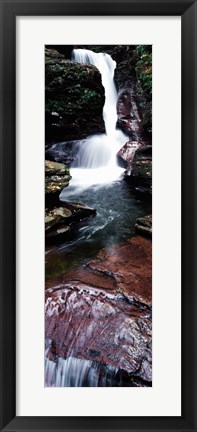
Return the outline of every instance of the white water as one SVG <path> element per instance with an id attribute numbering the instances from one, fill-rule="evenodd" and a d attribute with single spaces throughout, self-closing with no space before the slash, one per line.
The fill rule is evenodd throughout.
<path id="1" fill-rule="evenodd" d="M 78 63 L 87 64 L 91 64 L 97 67 L 101 74 L 102 83 L 105 90 L 105 103 L 103 109 L 103 117 L 105 124 L 106 134 L 112 145 L 115 140 L 115 133 L 117 118 L 116 104 L 117 98 L 117 94 L 114 82 L 114 71 L 116 66 L 116 62 L 112 59 L 110 55 L 105 53 L 96 53 L 92 51 L 84 49 L 74 49 L 72 55 L 72 59 Z"/>
<path id="2" fill-rule="evenodd" d="M 118 370 L 118 368 L 109 365 L 103 367 L 101 372 L 101 366 L 99 363 L 84 359 L 75 358 L 70 356 L 65 359 L 58 357 L 56 361 L 50 360 L 47 356 L 51 344 L 51 340 L 47 338 L 46 342 L 45 365 L 45 387 L 97 387 L 99 382 L 103 386 L 110 386 L 112 385 Z"/>
<path id="3" fill-rule="evenodd" d="M 104 120 L 106 133 L 94 135 L 89 137 L 85 140 L 81 141 L 80 148 L 75 162 L 71 168 L 71 174 L 73 179 L 70 184 L 69 188 L 66 192 L 66 196 L 71 195 L 75 192 L 77 188 L 83 189 L 91 185 L 97 185 L 110 183 L 118 179 L 124 171 L 117 164 L 116 155 L 119 150 L 126 142 L 129 138 L 121 131 L 116 129 L 117 115 L 116 107 L 117 95 L 113 77 L 114 77 L 114 70 L 116 66 L 116 62 L 112 59 L 110 55 L 103 53 L 95 53 L 89 50 L 83 49 L 74 49 L 72 55 L 72 59 L 77 62 L 85 64 L 91 64 L 96 66 L 100 70 L 103 85 L 105 90 L 105 103 L 103 109 L 103 118 Z"/>
<path id="4" fill-rule="evenodd" d="M 53 361 L 46 358 L 45 361 L 45 386 L 48 387 L 98 387 L 99 380 L 101 385 L 102 386 L 112 386 L 116 376 L 118 369 L 112 366 L 107 365 L 101 373 L 101 367 L 98 363 L 88 360 L 71 357 L 64 359 L 59 357 L 57 361 Z"/>

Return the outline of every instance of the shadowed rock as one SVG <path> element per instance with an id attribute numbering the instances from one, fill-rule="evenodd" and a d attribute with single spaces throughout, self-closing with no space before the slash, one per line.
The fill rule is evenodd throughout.
<path id="1" fill-rule="evenodd" d="M 139 192 L 146 193 L 150 195 L 152 192 L 152 146 L 147 145 L 137 149 L 134 156 L 132 164 L 132 169 L 131 171 L 127 170 L 126 173 L 126 180 L 130 182 L 135 188 L 136 191 Z"/>
<path id="2" fill-rule="evenodd" d="M 65 59 L 63 55 L 54 50 L 45 48 L 45 91 L 46 98 L 45 111 L 46 115 L 45 119 L 46 131 L 45 135 L 47 144 L 60 141 L 64 139 L 79 139 L 91 134 L 104 131 L 104 125 L 102 115 L 102 111 L 104 103 L 104 90 L 101 81 L 101 77 L 100 73 L 96 67 L 91 65 L 84 65 Z"/>
<path id="3" fill-rule="evenodd" d="M 150 237 L 152 237 L 152 215 L 146 215 L 148 216 L 141 217 L 136 219 L 136 222 L 135 227 L 138 234 L 141 234 Z"/>

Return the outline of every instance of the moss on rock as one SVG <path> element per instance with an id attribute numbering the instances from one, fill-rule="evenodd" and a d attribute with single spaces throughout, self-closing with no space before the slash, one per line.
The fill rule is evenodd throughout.
<path id="1" fill-rule="evenodd" d="M 55 50 L 46 49 L 45 77 L 46 91 L 45 112 L 46 110 L 46 141 L 49 142 L 62 139 L 73 139 L 82 138 L 90 134 L 104 131 L 104 125 L 102 116 L 102 112 L 104 103 L 104 89 L 101 82 L 101 77 L 100 73 L 96 67 L 92 65 L 84 65 L 65 59 L 59 52 L 55 58 Z"/>

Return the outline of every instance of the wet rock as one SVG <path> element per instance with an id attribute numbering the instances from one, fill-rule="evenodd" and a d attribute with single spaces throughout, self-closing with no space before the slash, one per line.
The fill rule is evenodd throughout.
<path id="1" fill-rule="evenodd" d="M 147 180 L 152 179 L 152 161 L 148 160 L 142 160 L 138 161 L 134 161 L 133 163 L 133 167 L 132 174 L 134 177 L 139 177 L 139 178 Z"/>
<path id="2" fill-rule="evenodd" d="M 95 260 L 88 263 L 88 268 L 93 271 L 105 276 L 109 275 L 111 279 L 115 282 L 115 291 L 121 293 L 130 302 L 143 304 L 147 306 L 151 306 L 152 296 L 152 244 L 150 240 L 137 236 L 119 245 L 114 245 L 100 251 Z"/>
<path id="3" fill-rule="evenodd" d="M 91 286 L 66 284 L 55 289 L 48 289 L 46 292 L 46 317 L 45 321 L 46 337 L 53 341 L 53 356 L 60 357 L 64 359 L 69 357 L 93 361 L 98 363 L 102 369 L 102 365 L 115 368 L 125 379 L 127 385 L 136 385 L 135 383 L 140 380 L 145 385 L 150 385 L 152 377 L 151 370 L 151 312 L 146 310 L 141 310 L 137 307 L 129 304 L 122 295 L 110 295 L 94 290 Z M 118 385 L 125 385 L 123 382 Z"/>
<path id="4" fill-rule="evenodd" d="M 140 234 L 150 237 L 152 237 L 152 215 L 146 215 L 148 216 L 141 217 L 136 219 L 136 221 L 135 228 L 137 233 Z"/>
<path id="5" fill-rule="evenodd" d="M 145 145 L 137 150 L 135 154 L 134 161 L 135 163 L 139 162 L 150 161 L 152 162 L 152 146 L 150 145 Z"/>
<path id="6" fill-rule="evenodd" d="M 90 261 L 82 268 L 70 272 L 55 281 L 55 284 L 73 282 L 79 287 L 81 284 L 90 285 L 96 289 L 102 290 L 103 289 L 109 293 L 115 294 L 119 293 L 125 297 L 128 302 L 151 308 L 152 298 L 152 243 L 150 239 L 140 236 L 136 236 L 120 244 L 111 246 L 105 249 L 101 249 L 94 259 Z"/>
<path id="7" fill-rule="evenodd" d="M 56 175 L 58 176 L 53 175 L 55 176 L 45 177 L 45 193 L 53 193 L 58 192 L 60 193 L 63 188 L 68 186 L 70 181 L 71 177 L 70 175 L 60 176 Z"/>
<path id="8" fill-rule="evenodd" d="M 67 165 L 68 168 L 73 162 L 76 158 L 79 148 L 81 141 L 62 141 L 64 142 L 49 144 L 45 146 L 45 157 L 57 162 L 62 162 Z"/>
<path id="9" fill-rule="evenodd" d="M 141 142 L 129 140 L 119 151 L 117 154 L 118 164 L 122 167 L 123 167 L 127 169 L 127 172 L 131 172 L 132 168 L 132 164 L 136 150 L 142 146 Z"/>
<path id="10" fill-rule="evenodd" d="M 101 77 L 100 73 L 96 67 L 92 65 L 83 65 L 66 59 L 59 53 L 55 54 L 55 50 L 46 49 L 45 65 L 46 105 L 45 103 L 46 117 L 45 121 L 46 129 L 46 143 L 51 143 L 60 141 L 64 139 L 79 139 L 91 134 L 104 131 L 104 124 L 102 116 L 102 112 L 104 103 L 104 89 L 101 82 Z"/>
<path id="11" fill-rule="evenodd" d="M 142 139 L 144 132 L 143 128 L 140 114 L 138 108 L 138 102 L 136 96 L 137 91 L 136 90 L 136 85 L 130 83 L 130 87 L 120 90 L 118 95 L 117 102 L 117 111 L 118 119 L 117 126 L 121 128 L 128 135 L 134 140 Z"/>
<path id="12" fill-rule="evenodd" d="M 147 145 L 140 148 L 136 150 L 132 164 L 132 170 L 131 172 L 127 170 L 126 173 L 126 179 L 133 185 L 137 192 L 152 194 L 152 146 Z"/>
<path id="13" fill-rule="evenodd" d="M 50 176 L 55 175 L 69 175 L 69 170 L 66 166 L 66 165 L 62 163 L 58 163 L 53 161 L 45 160 L 45 174 Z"/>
<path id="14" fill-rule="evenodd" d="M 59 201 L 59 196 L 63 188 L 68 186 L 71 178 L 68 167 L 64 164 L 46 160 L 45 163 L 45 207 L 50 208 L 50 209 L 58 205 Z M 51 218 L 51 216 L 48 217 Z"/>
<path id="15" fill-rule="evenodd" d="M 87 218 L 96 214 L 96 210 L 92 208 L 86 206 L 80 203 L 70 203 L 60 203 L 63 205 L 50 209 L 46 209 L 45 214 L 45 226 L 46 238 L 52 239 L 57 236 L 64 235 L 70 233 L 77 228 L 78 224 L 83 220 Z"/>
<path id="16" fill-rule="evenodd" d="M 46 335 L 52 342 L 52 349 L 48 353 L 49 358 L 58 359 L 59 357 L 65 359 L 71 357 L 96 362 L 99 372 L 97 385 L 144 386 L 150 386 L 152 378 L 152 353 L 151 342 L 152 338 L 151 327 L 151 293 L 152 289 L 151 270 L 151 240 L 137 236 L 119 245 L 115 245 L 100 251 L 94 260 L 90 261 L 87 266 L 69 273 L 53 282 L 48 283 L 46 291 L 46 318 L 45 323 Z M 103 367 L 116 368 L 116 376 L 113 383 L 103 384 Z"/>

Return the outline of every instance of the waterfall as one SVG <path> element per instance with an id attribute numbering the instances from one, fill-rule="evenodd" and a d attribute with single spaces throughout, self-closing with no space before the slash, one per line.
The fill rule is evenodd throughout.
<path id="1" fill-rule="evenodd" d="M 116 105 L 117 99 L 117 93 L 114 82 L 114 70 L 116 66 L 116 63 L 109 54 L 101 53 L 97 53 L 84 49 L 74 49 L 72 53 L 72 60 L 79 63 L 86 64 L 91 64 L 96 66 L 100 72 L 103 86 L 105 90 L 105 103 L 103 109 L 103 118 L 105 125 L 105 129 L 106 133 L 91 136 L 86 139 L 81 141 L 76 159 L 71 168 L 72 181 L 68 191 L 66 191 L 66 196 L 72 195 L 72 186 L 75 188 L 80 185 L 80 189 L 92 185 L 110 183 L 119 178 L 123 171 L 123 169 L 118 166 L 116 156 L 118 151 L 128 139 L 126 135 L 121 131 L 116 129 L 117 115 Z"/>
<path id="2" fill-rule="evenodd" d="M 110 55 L 105 53 L 96 53 L 89 50 L 83 49 L 74 49 L 72 55 L 72 59 L 76 62 L 84 64 L 91 64 L 97 67 L 101 74 L 102 83 L 105 90 L 105 103 L 103 109 L 103 117 L 105 125 L 106 133 L 108 139 L 113 146 L 113 141 L 115 141 L 115 136 L 117 117 L 116 104 L 117 98 L 117 94 L 114 82 L 114 71 L 116 66 L 116 62 L 112 59 Z"/>
<path id="3" fill-rule="evenodd" d="M 89 387 L 108 386 L 112 386 L 116 377 L 117 371 L 118 373 L 118 368 L 110 365 L 102 365 L 98 362 L 89 360 L 76 358 L 71 356 L 64 359 L 58 356 L 56 360 L 50 360 L 47 356 L 52 342 L 50 339 L 46 339 L 45 362 L 45 387 Z"/>
<path id="4" fill-rule="evenodd" d="M 107 386 L 111 387 L 114 383 L 118 369 L 109 365 L 104 367 L 103 367 L 98 363 L 88 360 L 84 359 L 80 359 L 72 357 L 65 359 L 59 357 L 56 361 L 49 360 L 47 357 L 45 360 L 45 387 L 90 387 Z"/>

